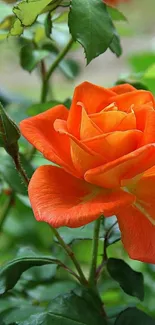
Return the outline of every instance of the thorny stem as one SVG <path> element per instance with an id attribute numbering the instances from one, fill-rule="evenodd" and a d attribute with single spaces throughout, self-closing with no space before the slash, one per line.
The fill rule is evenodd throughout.
<path id="1" fill-rule="evenodd" d="M 14 195 L 12 191 L 6 200 L 1 208 L 0 217 L 0 230 L 2 229 L 3 225 L 4 222 L 11 207 L 14 199 Z"/>
<path id="2" fill-rule="evenodd" d="M 13 156 L 12 157 L 14 161 L 15 165 L 16 168 L 18 172 L 23 180 L 26 187 L 27 187 L 29 183 L 29 179 L 21 163 L 19 153 Z"/>
<path id="3" fill-rule="evenodd" d="M 107 231 L 105 235 L 104 241 L 103 252 L 103 256 L 101 264 L 99 266 L 96 271 L 96 279 L 98 279 L 101 273 L 103 268 L 107 262 L 108 258 L 107 253 L 108 240 L 111 233 L 114 227 L 117 223 L 117 220 Z"/>
<path id="4" fill-rule="evenodd" d="M 59 243 L 63 248 L 66 252 L 72 261 L 79 275 L 80 282 L 84 285 L 86 286 L 87 285 L 87 281 L 84 275 L 80 265 L 77 260 L 73 252 L 69 246 L 67 245 L 59 234 L 57 230 L 56 229 L 52 227 L 52 230 Z"/>
<path id="5" fill-rule="evenodd" d="M 89 278 L 89 283 L 92 288 L 94 288 L 96 285 L 96 279 L 95 275 L 96 275 L 97 262 L 98 252 L 99 236 L 100 226 L 101 220 L 100 218 L 95 221 L 94 230 L 93 240 L 92 247 L 92 259 Z"/>

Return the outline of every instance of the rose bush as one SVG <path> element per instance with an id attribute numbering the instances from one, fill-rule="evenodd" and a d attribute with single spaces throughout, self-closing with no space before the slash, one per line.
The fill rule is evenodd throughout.
<path id="1" fill-rule="evenodd" d="M 70 111 L 63 105 L 59 105 L 33 117 L 23 120 L 20 125 L 22 133 L 26 139 L 42 153 L 44 157 L 62 167 L 48 165 L 39 167 L 32 176 L 29 186 L 29 195 L 35 217 L 39 221 L 44 221 L 55 227 L 65 226 L 72 227 L 78 227 L 86 224 L 98 218 L 102 214 L 106 217 L 116 214 L 122 235 L 122 241 L 131 258 L 153 263 L 155 259 L 155 166 L 155 104 L 153 96 L 149 91 L 137 90 L 130 85 L 126 84 L 107 89 L 85 82 L 75 89 Z"/>

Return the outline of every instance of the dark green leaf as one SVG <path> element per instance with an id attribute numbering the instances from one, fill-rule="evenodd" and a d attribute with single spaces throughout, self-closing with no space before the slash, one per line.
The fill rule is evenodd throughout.
<path id="1" fill-rule="evenodd" d="M 15 192 L 25 195 L 27 195 L 27 190 L 20 177 L 16 169 L 15 168 L 12 158 L 5 155 L 6 156 L 1 156 L 0 172 L 5 181 L 6 181 Z M 34 171 L 31 165 L 24 157 L 25 156 L 21 156 L 21 161 L 23 166 L 27 173 L 29 177 L 31 177 Z"/>
<path id="2" fill-rule="evenodd" d="M 35 68 L 38 63 L 46 57 L 49 55 L 48 51 L 44 50 L 34 50 L 34 49 L 31 44 L 28 44 L 23 47 L 22 48 L 20 54 L 20 61 L 22 68 L 30 72 Z"/>
<path id="3" fill-rule="evenodd" d="M 58 259 L 46 256 L 35 256 L 29 257 L 31 256 L 27 256 L 19 258 L 13 260 L 9 262 L 1 268 L 0 273 L 0 294 L 2 294 L 13 288 L 18 281 L 23 272 L 24 272 L 30 268 L 36 266 L 40 266 L 48 264 L 55 264 L 62 265 L 62 264 Z"/>
<path id="4" fill-rule="evenodd" d="M 134 296 L 142 300 L 144 299 L 144 288 L 143 277 L 142 273 L 134 271 L 129 265 L 122 260 L 121 259 L 109 258 L 107 263 L 107 267 L 108 271 L 112 278 L 118 282 L 123 290 L 128 294 L 132 296 Z"/>
<path id="5" fill-rule="evenodd" d="M 33 288 L 27 289 L 27 292 L 30 297 L 40 302 L 52 302 L 50 301 L 60 295 L 65 294 L 74 289 L 77 287 L 77 283 L 72 281 L 62 281 L 58 280 L 60 281 L 54 281 L 51 285 L 51 283 L 44 284 L 44 280 L 43 283 Z"/>
<path id="6" fill-rule="evenodd" d="M 89 223 L 88 225 L 81 227 L 73 229 L 67 228 L 68 227 L 63 227 L 59 229 L 59 233 L 60 233 L 64 240 L 67 244 L 71 244 L 74 240 L 82 240 L 91 239 L 93 238 L 94 224 L 95 223 Z M 104 233 L 104 227 L 101 227 L 100 230 L 100 237 L 102 237 L 103 239 Z"/>
<path id="7" fill-rule="evenodd" d="M 31 0 L 26 0 L 19 2 L 20 3 L 15 6 L 14 5 L 13 11 L 17 18 L 21 21 L 22 25 L 27 26 L 29 26 L 33 24 L 37 17 L 42 11 L 51 1 L 52 0 L 35 0 L 37 1 Z"/>
<path id="8" fill-rule="evenodd" d="M 24 307 L 19 305 L 19 307 L 7 309 L 7 310 L 1 313 L 0 314 L 0 319 L 2 319 L 3 320 L 5 325 L 11 325 L 12 323 L 17 324 L 17 322 L 25 321 L 30 316 L 38 313 L 39 314 L 44 311 L 44 308 L 36 306 L 29 305 L 25 306 Z"/>
<path id="9" fill-rule="evenodd" d="M 52 32 L 52 23 L 51 14 L 50 11 L 47 15 L 47 17 L 46 17 L 44 25 L 45 25 L 45 33 L 48 38 L 50 38 L 50 36 Z"/>
<path id="10" fill-rule="evenodd" d="M 8 151 L 11 146 L 16 145 L 17 142 L 20 137 L 20 132 L 17 126 L 11 119 L 7 114 L 0 102 L 0 146 L 4 147 L 7 151 Z"/>
<path id="11" fill-rule="evenodd" d="M 74 40 L 79 42 L 83 46 L 85 50 L 87 60 L 87 64 L 94 58 L 98 56 L 102 53 L 106 51 L 112 41 L 114 34 L 115 30 L 110 16 L 108 12 L 105 4 L 100 0 L 72 0 L 71 5 L 69 16 L 69 25 L 70 31 Z"/>
<path id="12" fill-rule="evenodd" d="M 110 15 L 112 19 L 112 20 L 117 21 L 127 21 L 127 19 L 122 12 L 121 12 L 117 9 L 113 7 L 109 6 L 107 8 Z"/>
<path id="13" fill-rule="evenodd" d="M 122 48 L 120 43 L 120 39 L 118 35 L 116 34 L 118 33 L 115 33 L 111 43 L 110 43 L 109 47 L 111 51 L 117 55 L 118 58 L 122 53 Z"/>
<path id="14" fill-rule="evenodd" d="M 155 320 L 152 319 L 152 318 L 142 311 L 137 309 L 138 308 L 129 308 L 120 313 L 115 322 L 115 325 L 155 325 Z"/>
<path id="15" fill-rule="evenodd" d="M 69 59 L 65 59 L 60 62 L 59 67 L 66 77 L 70 79 L 73 79 L 78 76 L 79 72 L 80 72 L 80 68 L 78 64 L 75 60 Z"/>
<path id="16" fill-rule="evenodd" d="M 35 315 L 30 317 L 27 321 L 18 324 L 21 325 L 52 325 L 50 324 L 57 325 L 105 325 L 107 324 L 106 320 L 102 314 L 102 310 L 101 308 L 102 304 L 98 302 L 94 303 L 94 298 L 97 302 L 96 296 L 92 296 L 88 293 L 81 296 L 75 293 L 70 293 L 72 294 L 67 294 L 61 297 L 61 296 L 53 300 L 48 308 L 48 313 L 43 313 L 39 315 Z M 98 309 L 97 305 L 98 303 Z"/>

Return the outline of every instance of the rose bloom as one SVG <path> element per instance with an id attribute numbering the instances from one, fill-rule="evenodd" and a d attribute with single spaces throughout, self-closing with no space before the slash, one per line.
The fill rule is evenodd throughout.
<path id="1" fill-rule="evenodd" d="M 50 161 L 60 166 L 47 165 L 39 167 L 32 176 L 28 190 L 31 203 L 37 221 L 44 221 L 55 227 L 66 226 L 75 228 L 85 225 L 100 217 L 103 213 L 105 217 L 116 215 L 122 235 L 122 241 L 131 258 L 152 263 L 155 263 L 155 134 L 155 104 L 153 96 L 149 91 L 137 90 L 129 84 L 120 85 L 107 89 L 85 82 L 78 86 L 75 90 L 70 110 L 61 104 L 35 116 L 24 120 L 20 123 L 22 135 Z"/>

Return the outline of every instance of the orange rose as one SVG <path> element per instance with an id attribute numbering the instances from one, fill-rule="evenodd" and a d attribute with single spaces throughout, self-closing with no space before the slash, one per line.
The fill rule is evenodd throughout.
<path id="1" fill-rule="evenodd" d="M 35 216 L 38 221 L 44 221 L 55 227 L 66 226 L 75 228 L 87 224 L 96 219 L 102 214 L 106 217 L 116 214 L 118 220 L 124 245 L 131 258 L 153 263 L 155 262 L 155 146 L 155 103 L 151 92 L 136 89 L 130 85 L 126 84 L 107 89 L 85 82 L 76 87 L 71 107 L 69 112 L 63 105 L 59 105 L 44 112 L 21 122 L 21 130 L 26 139 L 42 153 L 44 157 L 62 167 L 49 165 L 38 167 L 31 179 L 28 190 L 30 199 Z"/>

